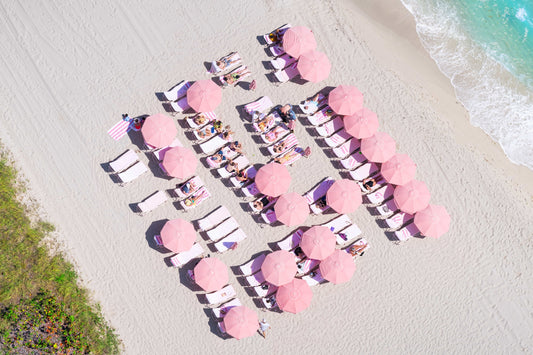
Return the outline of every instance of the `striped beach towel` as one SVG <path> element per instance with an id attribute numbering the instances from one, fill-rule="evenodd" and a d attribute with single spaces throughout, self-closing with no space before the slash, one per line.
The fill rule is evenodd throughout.
<path id="1" fill-rule="evenodd" d="M 244 106 L 245 111 L 250 114 L 251 114 L 255 111 L 263 112 L 273 106 L 273 104 L 271 100 L 268 96 L 263 96 L 263 97 L 255 101 Z"/>
<path id="2" fill-rule="evenodd" d="M 107 132 L 113 139 L 117 141 L 123 137 L 129 130 L 131 121 L 129 120 L 121 120 L 118 122 L 110 129 Z"/>

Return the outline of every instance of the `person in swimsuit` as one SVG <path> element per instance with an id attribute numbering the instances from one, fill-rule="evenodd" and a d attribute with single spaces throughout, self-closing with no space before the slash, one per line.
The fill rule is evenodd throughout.
<path id="1" fill-rule="evenodd" d="M 366 190 L 368 192 L 372 191 L 372 189 L 376 184 L 376 180 L 373 178 L 367 178 L 363 180 L 363 186 Z"/>

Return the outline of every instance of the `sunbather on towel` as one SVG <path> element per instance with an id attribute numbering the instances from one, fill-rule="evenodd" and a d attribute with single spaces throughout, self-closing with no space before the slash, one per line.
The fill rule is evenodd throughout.
<path id="1" fill-rule="evenodd" d="M 260 132 L 264 132 L 272 127 L 275 123 L 275 116 L 271 114 L 267 116 L 262 115 L 261 117 L 260 115 L 260 120 L 255 123 L 255 124 Z"/>
<path id="2" fill-rule="evenodd" d="M 286 130 L 283 126 L 276 126 L 275 128 L 265 134 L 264 136 L 267 141 L 271 143 L 277 141 L 281 134 L 282 134 L 287 131 Z"/>
<path id="3" fill-rule="evenodd" d="M 205 190 L 203 190 L 197 195 L 193 195 L 184 200 L 184 204 L 188 207 L 191 207 L 195 205 L 199 199 L 205 195 Z"/>
<path id="4" fill-rule="evenodd" d="M 296 115 L 291 104 L 286 104 L 277 110 L 280 116 L 283 120 L 284 122 L 288 123 L 291 121 L 295 121 L 296 119 Z"/>
<path id="5" fill-rule="evenodd" d="M 316 201 L 316 206 L 321 209 L 327 207 L 326 194 Z"/>
<path id="6" fill-rule="evenodd" d="M 222 126 L 222 122 L 218 120 L 213 123 L 213 125 L 200 129 L 198 129 L 197 132 L 198 136 L 202 139 L 209 137 L 216 133 L 221 133 L 225 130 Z"/>
<path id="7" fill-rule="evenodd" d="M 209 160 L 213 163 L 215 164 L 219 164 L 226 160 L 227 159 L 225 155 L 223 150 L 221 149 L 210 157 L 206 158 Z"/>
<path id="8" fill-rule="evenodd" d="M 241 170 L 237 170 L 236 174 L 236 178 L 241 184 L 241 186 L 245 184 L 248 180 L 248 176 L 246 171 L 243 169 Z"/>
<path id="9" fill-rule="evenodd" d="M 220 72 L 232 65 L 240 60 L 240 58 L 237 52 L 233 52 L 223 57 L 219 59 L 221 60 L 213 61 L 211 64 L 211 68 L 210 73 L 215 74 Z"/>
<path id="10" fill-rule="evenodd" d="M 247 74 L 251 74 L 251 72 L 246 68 L 241 69 L 241 70 L 227 74 L 223 76 L 222 75 L 221 82 L 222 82 L 224 86 L 232 85 L 240 80 L 241 77 Z"/>
<path id="11" fill-rule="evenodd" d="M 275 144 L 272 150 L 274 151 L 274 153 L 278 154 L 284 151 L 286 147 L 288 141 L 284 140 L 282 142 Z"/>
<path id="12" fill-rule="evenodd" d="M 298 146 L 290 150 L 281 156 L 274 159 L 274 161 L 281 164 L 285 164 L 289 162 L 294 159 L 297 155 L 302 155 L 300 156 L 308 157 L 311 153 L 310 146 L 305 149 L 298 147 Z"/>
<path id="13" fill-rule="evenodd" d="M 353 256 L 361 256 L 364 254 L 364 250 L 366 247 L 367 246 L 363 244 L 361 245 L 354 244 L 348 249 L 348 253 Z"/>

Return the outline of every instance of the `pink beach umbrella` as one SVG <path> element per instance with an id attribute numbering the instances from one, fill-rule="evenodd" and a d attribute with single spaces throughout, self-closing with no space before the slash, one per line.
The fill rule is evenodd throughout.
<path id="1" fill-rule="evenodd" d="M 361 191 L 358 185 L 354 180 L 342 179 L 334 182 L 327 192 L 326 197 L 327 205 L 334 209 L 338 213 L 344 214 L 353 212 L 362 204 L 362 198 Z"/>
<path id="2" fill-rule="evenodd" d="M 377 131 L 379 124 L 377 116 L 374 112 L 366 108 L 361 108 L 363 109 L 359 110 L 352 115 L 346 116 L 344 118 L 344 126 L 346 131 L 351 135 L 356 138 L 362 139 L 370 137 L 374 135 Z"/>
<path id="3" fill-rule="evenodd" d="M 331 64 L 326 54 L 314 50 L 305 53 L 301 55 L 298 61 L 297 66 L 298 71 L 303 79 L 316 83 L 317 83 L 325 79 L 329 76 L 331 68 Z"/>
<path id="4" fill-rule="evenodd" d="M 289 282 L 293 279 L 297 271 L 297 268 L 295 260 L 295 255 L 284 250 L 278 250 L 271 253 L 266 256 L 261 267 L 261 271 L 266 281 L 276 286 L 280 286 Z"/>
<path id="5" fill-rule="evenodd" d="M 188 221 L 181 219 L 174 219 L 166 222 L 160 233 L 161 240 L 164 247 L 172 251 L 177 253 L 190 250 L 196 239 L 196 233 L 193 225 Z"/>
<path id="6" fill-rule="evenodd" d="M 278 220 L 288 226 L 293 226 L 298 225 L 303 223 L 309 214 L 309 205 L 304 197 L 294 192 L 289 192 L 291 193 L 286 193 L 280 196 L 275 204 L 274 208 L 275 214 Z"/>
<path id="7" fill-rule="evenodd" d="M 255 181 L 257 187 L 260 192 L 268 196 L 276 197 L 286 192 L 288 189 L 291 182 L 291 177 L 287 167 L 281 164 L 273 162 L 261 167 L 256 174 Z"/>
<path id="8" fill-rule="evenodd" d="M 422 210 L 418 211 L 415 215 L 414 219 L 414 223 L 420 231 L 422 235 L 435 238 L 438 238 L 449 230 L 451 220 L 450 216 L 446 210 L 444 206 L 435 205 L 431 205 L 431 204 Z"/>
<path id="9" fill-rule="evenodd" d="M 190 176 L 195 172 L 198 162 L 195 155 L 193 151 L 187 148 L 181 147 L 172 147 L 166 151 L 163 160 L 162 164 L 168 175 L 175 177 L 179 179 L 183 179 Z"/>
<path id="10" fill-rule="evenodd" d="M 373 162 L 381 163 L 386 161 L 390 159 L 395 154 L 396 150 L 396 143 L 393 138 L 386 133 L 382 132 L 376 132 L 373 136 L 368 138 L 362 139 L 361 144 L 361 151 L 364 156 L 369 160 Z"/>
<path id="11" fill-rule="evenodd" d="M 403 185 L 396 187 L 394 191 L 394 201 L 400 210 L 409 214 L 413 214 L 427 207 L 429 203 L 430 198 L 430 194 L 428 189 L 425 183 L 421 181 L 415 180 L 411 180 L 411 181 Z"/>
<path id="12" fill-rule="evenodd" d="M 397 154 L 382 164 L 381 171 L 382 176 L 386 179 L 389 183 L 397 185 L 402 185 L 414 179 L 416 172 L 416 165 L 407 154 Z"/>
<path id="13" fill-rule="evenodd" d="M 172 118 L 162 114 L 157 114 L 147 117 L 141 129 L 142 134 L 145 142 L 151 146 L 158 148 L 166 147 L 171 144 L 175 137 L 177 133 L 177 129 Z"/>
<path id="14" fill-rule="evenodd" d="M 230 309 L 224 317 L 223 324 L 224 322 L 224 327 L 227 333 L 228 334 L 237 339 L 240 339 L 254 335 L 258 329 L 259 325 L 257 314 L 252 310 L 245 306 L 238 306 Z"/>
<path id="15" fill-rule="evenodd" d="M 301 279 L 292 278 L 294 279 L 292 281 L 278 288 L 276 295 L 276 301 L 280 309 L 287 312 L 298 313 L 308 308 L 311 302 L 313 294 L 311 289 L 307 282 Z"/>
<path id="16" fill-rule="evenodd" d="M 221 102 L 222 94 L 222 89 L 211 80 L 199 80 L 194 83 L 187 91 L 187 101 L 190 107 L 194 109 L 197 112 L 207 112 L 214 111 L 218 107 Z"/>
<path id="17" fill-rule="evenodd" d="M 333 111 L 340 115 L 351 115 L 355 113 L 359 110 L 363 108 L 363 95 L 356 87 L 352 86 L 340 85 L 331 91 L 328 96 L 328 102 L 329 106 L 333 109 Z"/>
<path id="18" fill-rule="evenodd" d="M 211 292 L 216 291 L 228 284 L 228 273 L 226 265 L 216 257 L 202 258 L 199 263 L 194 268 L 194 280 L 201 288 L 207 292 Z"/>
<path id="19" fill-rule="evenodd" d="M 309 51 L 316 49 L 317 45 L 314 35 L 312 31 L 306 27 L 302 26 L 296 26 L 290 28 L 284 33 L 283 38 L 283 48 L 287 54 L 295 58 L 299 58 L 303 54 Z"/>
<path id="20" fill-rule="evenodd" d="M 336 249 L 330 256 L 324 260 L 322 260 L 319 266 L 320 271 L 323 278 L 335 284 L 345 283 L 350 280 L 354 273 L 356 268 L 356 266 L 352 256 L 344 250 L 340 250 Z"/>
<path id="21" fill-rule="evenodd" d="M 335 250 L 336 238 L 332 231 L 328 227 L 322 226 L 314 226 L 303 233 L 300 245 L 303 251 L 308 258 L 319 260 L 323 260 L 332 254 Z"/>

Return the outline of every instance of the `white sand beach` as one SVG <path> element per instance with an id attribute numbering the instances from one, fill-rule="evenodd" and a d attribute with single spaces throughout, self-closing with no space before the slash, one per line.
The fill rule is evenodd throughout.
<path id="1" fill-rule="evenodd" d="M 126 354 L 215 353 L 219 354 L 374 353 L 527 353 L 533 351 L 533 171 L 510 163 L 496 143 L 468 122 L 468 114 L 456 100 L 452 86 L 421 46 L 410 13 L 397 1 L 237 1 L 233 2 L 136 0 L 128 2 L 3 2 L 0 6 L 1 65 L 0 74 L 1 140 L 28 182 L 29 192 L 41 204 L 43 216 L 57 227 L 56 235 L 92 295 L 123 341 Z M 260 311 L 232 271 L 229 278 L 241 301 L 273 326 L 266 340 L 257 335 L 240 341 L 220 338 L 210 312 L 185 282 L 185 271 L 167 266 L 166 259 L 173 254 L 163 254 L 153 247 L 153 239 L 167 219 L 180 218 L 195 221 L 223 203 L 249 236 L 235 250 L 216 255 L 230 267 L 242 264 L 296 228 L 281 226 L 262 228 L 243 208 L 245 202 L 223 183 L 201 160 L 197 172 L 214 196 L 186 214 L 169 202 L 142 218 L 130 208 L 157 190 L 174 188 L 178 181 L 162 178 L 158 167 L 143 151 L 138 154 L 151 170 L 124 188 L 113 182 L 103 167 L 130 147 L 137 150 L 141 135 L 136 131 L 116 142 L 105 133 L 126 112 L 133 116 L 165 112 L 156 95 L 183 80 L 207 79 L 204 64 L 233 51 L 239 51 L 258 84 L 255 92 L 238 87 L 225 89 L 217 113 L 224 123 L 230 124 L 250 161 L 259 165 L 268 162 L 235 108 L 267 94 L 275 104 L 296 104 L 324 88 L 344 84 L 357 86 L 364 94 L 365 106 L 378 113 L 380 129 L 395 138 L 399 152 L 408 154 L 417 164 L 417 179 L 427 182 L 433 204 L 445 205 L 453 220 L 449 232 L 439 239 L 415 238 L 400 246 L 390 241 L 370 207 L 364 205 L 350 215 L 372 246 L 357 262 L 357 270 L 351 281 L 342 285 L 325 284 L 313 287 L 314 296 L 311 306 L 299 315 Z M 270 59 L 256 38 L 287 22 L 312 28 L 320 51 L 327 54 L 333 66 L 329 78 L 319 84 L 289 82 L 278 86 L 270 82 L 263 62 Z M 288 168 L 293 178 L 290 191 L 304 193 L 326 176 L 341 178 L 338 162 L 332 162 L 313 128 L 302 117 L 295 132 L 303 147 L 310 146 L 313 154 Z M 183 130 L 185 115 L 177 114 L 178 137 L 186 147 L 195 147 Z M 332 219 L 336 214 L 308 217 L 306 227 Z M 199 236 L 198 241 L 207 249 L 207 242 Z"/>

